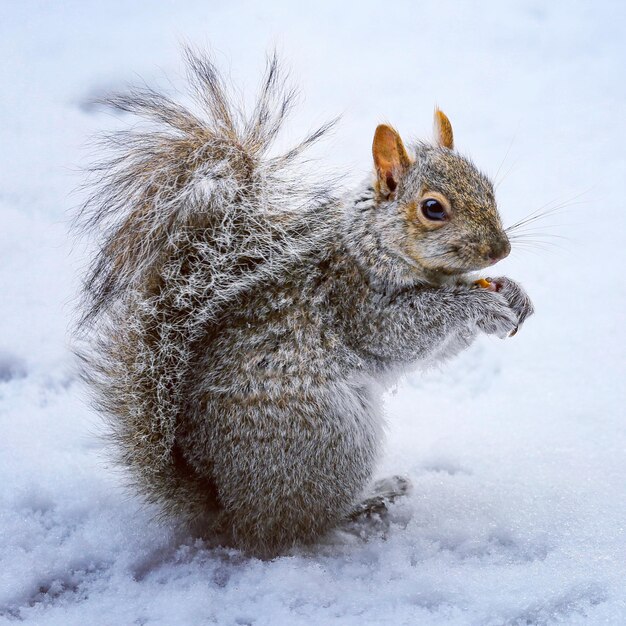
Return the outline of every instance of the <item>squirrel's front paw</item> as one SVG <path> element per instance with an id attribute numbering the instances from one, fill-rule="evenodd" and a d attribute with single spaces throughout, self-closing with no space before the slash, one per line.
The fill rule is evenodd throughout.
<path id="1" fill-rule="evenodd" d="M 518 329 L 524 322 L 524 321 L 534 313 L 534 307 L 529 297 L 522 287 L 517 283 L 505 277 L 498 277 L 491 281 L 494 286 L 497 293 L 503 296 L 508 303 L 509 307 L 514 311 L 518 319 Z M 517 332 L 517 328 L 510 334 L 512 335 Z"/>
<path id="2" fill-rule="evenodd" d="M 478 296 L 481 300 L 480 312 L 477 321 L 477 325 L 480 330 L 489 335 L 493 334 L 503 339 L 513 334 L 517 331 L 519 324 L 519 319 L 516 313 L 509 304 L 505 297 L 493 290 L 481 290 Z"/>

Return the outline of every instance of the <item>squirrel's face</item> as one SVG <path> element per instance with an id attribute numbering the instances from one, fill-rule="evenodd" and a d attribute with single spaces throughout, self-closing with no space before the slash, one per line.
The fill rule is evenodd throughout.
<path id="1" fill-rule="evenodd" d="M 414 147 L 414 154 L 410 157 L 396 131 L 385 125 L 378 126 L 374 137 L 373 152 L 377 175 L 376 188 L 379 204 L 386 209 L 388 219 L 393 216 L 396 228 L 394 244 L 397 252 L 419 272 L 432 275 L 437 273 L 458 274 L 481 269 L 492 265 L 509 254 L 510 244 L 499 217 L 492 182 L 470 162 L 454 151 L 452 129 L 446 116 L 438 109 L 435 114 L 436 144 L 417 143 Z"/>

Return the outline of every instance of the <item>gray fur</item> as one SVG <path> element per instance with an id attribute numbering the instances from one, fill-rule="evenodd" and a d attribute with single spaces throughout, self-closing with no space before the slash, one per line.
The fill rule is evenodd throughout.
<path id="1" fill-rule="evenodd" d="M 368 183 L 350 201 L 336 201 L 333 184 L 315 184 L 297 162 L 303 150 L 325 132 L 324 128 L 281 157 L 266 156 L 290 106 L 273 59 L 257 105 L 249 119 L 233 107 L 216 71 L 208 60 L 189 54 L 190 73 L 205 117 L 196 116 L 156 92 L 139 92 L 111 100 L 119 108 L 152 118 L 158 125 L 112 138 L 116 154 L 96 171 L 99 178 L 81 222 L 102 233 L 100 251 L 85 282 L 85 312 L 81 326 L 85 374 L 123 462 L 143 496 L 205 536 L 220 534 L 227 542 L 263 556 L 273 555 L 298 542 L 309 542 L 363 508 L 357 503 L 394 498 L 388 484 L 378 498 L 368 488 L 382 442 L 381 385 L 410 364 L 439 362 L 469 345 L 480 330 L 503 336 L 516 329 L 533 310 L 521 288 L 507 278 L 497 281 L 499 292 L 475 288 L 464 273 L 482 267 L 483 243 L 504 237 L 490 183 L 468 160 L 446 149 L 418 143 L 413 148 L 414 161 L 393 196 L 382 199 Z M 448 195 L 455 204 L 457 224 L 452 229 L 421 233 L 408 230 L 405 207 L 426 185 Z M 419 260 L 416 250 L 426 259 L 440 255 L 439 265 Z"/>

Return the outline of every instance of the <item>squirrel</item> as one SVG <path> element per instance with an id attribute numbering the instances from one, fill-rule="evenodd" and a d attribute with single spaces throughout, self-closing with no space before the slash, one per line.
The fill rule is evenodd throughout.
<path id="1" fill-rule="evenodd" d="M 439 363 L 469 346 L 480 332 L 504 338 L 515 331 L 534 310 L 530 300 L 518 283 L 503 277 L 491 280 L 489 289 L 476 287 L 473 274 L 509 255 L 510 244 L 500 218 L 491 181 L 454 148 L 452 125 L 442 111 L 435 109 L 435 141 L 404 144 L 398 132 L 384 123 L 376 128 L 373 140 L 374 175 L 349 198 L 338 193 L 338 181 L 317 180 L 305 151 L 329 131 L 334 122 L 321 127 L 283 154 L 272 154 L 273 143 L 292 106 L 294 93 L 286 87 L 275 55 L 270 57 L 255 106 L 248 116 L 234 102 L 231 91 L 208 56 L 186 50 L 190 88 L 200 114 L 147 87 L 105 99 L 108 105 L 146 119 L 147 124 L 112 134 L 108 143 L 113 152 L 93 168 L 92 192 L 76 219 L 81 229 L 95 233 L 97 251 L 84 279 L 78 353 L 96 407 L 104 416 L 117 459 L 128 471 L 136 490 L 166 516 L 194 532 L 262 557 L 272 557 L 298 544 L 310 543 L 347 520 L 373 512 L 409 490 L 409 480 L 399 477 L 371 483 L 383 439 L 382 393 L 387 384 L 411 366 Z"/>

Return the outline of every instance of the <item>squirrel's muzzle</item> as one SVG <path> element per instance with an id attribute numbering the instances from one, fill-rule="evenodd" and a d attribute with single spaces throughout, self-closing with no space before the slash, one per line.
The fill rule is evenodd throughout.
<path id="1" fill-rule="evenodd" d="M 502 238 L 498 243 L 491 245 L 487 257 L 490 264 L 494 264 L 508 256 L 511 250 L 511 246 L 509 240 L 506 238 Z"/>

